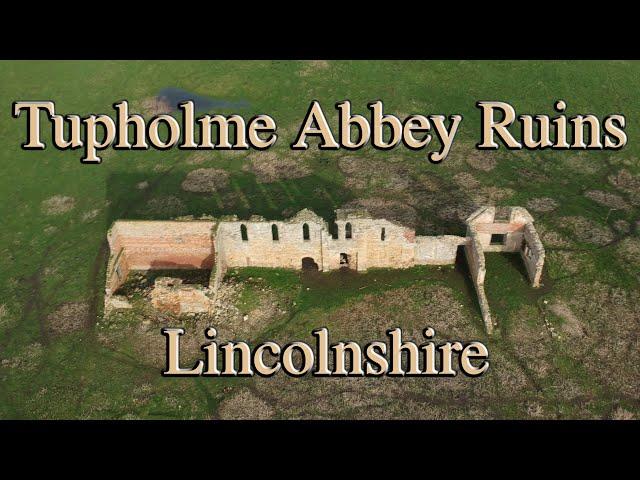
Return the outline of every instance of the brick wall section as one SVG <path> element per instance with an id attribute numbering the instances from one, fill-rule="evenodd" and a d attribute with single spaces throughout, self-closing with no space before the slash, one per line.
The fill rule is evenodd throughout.
<path id="1" fill-rule="evenodd" d="M 212 269 L 214 258 L 214 246 L 212 233 L 215 222 L 209 221 L 127 221 L 119 220 L 114 223 L 108 232 L 107 237 L 110 249 L 105 292 L 107 297 L 114 293 L 126 280 L 128 273 L 132 270 L 177 269 Z"/>
<path id="2" fill-rule="evenodd" d="M 119 252 L 124 249 L 130 270 L 169 269 L 208 269 L 213 266 L 214 256 L 214 245 L 212 235 L 212 230 L 215 222 L 211 221 L 116 221 L 108 233 L 108 239 L 111 253 Z"/>

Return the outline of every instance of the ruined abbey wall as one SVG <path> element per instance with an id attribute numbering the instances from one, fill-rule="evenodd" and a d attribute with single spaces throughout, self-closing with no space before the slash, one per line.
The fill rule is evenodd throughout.
<path id="1" fill-rule="evenodd" d="M 524 227 L 524 240 L 520 252 L 532 285 L 534 287 L 539 287 L 545 258 L 545 253 L 544 248 L 536 231 L 532 224 L 530 223 Z"/>
<path id="2" fill-rule="evenodd" d="M 250 266 L 295 269 L 310 267 L 325 271 L 347 268 L 362 271 L 372 268 L 406 268 L 416 265 L 443 265 L 455 263 L 459 247 L 463 246 L 487 332 L 492 333 L 494 326 L 485 291 L 485 252 L 519 252 L 525 265 L 532 287 L 539 287 L 545 256 L 544 248 L 533 225 L 533 219 L 525 209 L 518 207 L 482 207 L 467 219 L 467 236 L 416 236 L 414 230 L 392 221 L 373 218 L 364 210 L 341 209 L 336 211 L 336 237 L 331 234 L 326 221 L 306 208 L 290 219 L 274 221 L 255 216 L 247 220 L 240 220 L 235 217 L 222 218 L 218 221 L 200 220 L 178 221 L 116 221 L 107 234 L 111 253 L 107 270 L 106 301 L 122 284 L 131 270 L 173 269 L 213 269 L 208 287 L 185 285 L 170 278 L 161 279 L 152 295 L 153 305 L 176 314 L 210 312 L 215 304 L 218 288 L 228 268 Z"/>
<path id="3" fill-rule="evenodd" d="M 312 212 L 304 210 L 293 218 L 283 221 L 268 221 L 260 217 L 254 217 L 246 221 L 234 219 L 220 221 L 216 233 L 216 261 L 222 268 L 251 266 L 302 269 L 304 258 L 312 260 L 321 271 L 330 271 L 345 267 L 360 271 L 364 271 L 370 268 L 405 268 L 422 264 L 444 265 L 454 263 L 458 246 L 465 243 L 465 237 L 449 236 L 419 237 L 415 235 L 415 230 L 384 219 L 373 219 L 364 212 L 338 210 L 337 237 L 332 236 L 325 221 Z M 243 227 L 247 235 L 243 239 Z"/>
<path id="4" fill-rule="evenodd" d="M 309 257 L 320 266 L 322 262 L 322 238 L 326 233 L 324 222 L 311 219 L 304 221 L 266 221 L 260 218 L 246 221 L 221 221 L 216 232 L 216 244 L 219 249 L 218 259 L 223 262 L 226 267 L 242 267 L 251 266 L 298 269 L 302 268 L 302 258 Z M 309 240 L 303 240 L 303 226 L 306 222 L 309 229 Z M 278 240 L 274 240 L 272 228 L 276 225 Z M 242 226 L 246 227 L 246 241 L 242 237 Z"/>
<path id="5" fill-rule="evenodd" d="M 111 252 L 119 253 L 123 249 L 129 265 L 132 270 L 183 268 L 205 269 L 213 267 L 214 247 L 212 235 L 214 221 L 115 221 L 107 236 Z"/>
<path id="6" fill-rule="evenodd" d="M 373 219 L 361 212 L 351 212 L 338 210 L 337 227 L 337 238 L 326 235 L 324 246 L 324 271 L 334 270 L 346 265 L 341 264 L 341 254 L 348 254 L 348 267 L 360 271 L 364 271 L 370 268 L 406 268 L 414 265 L 415 251 L 415 234 L 414 230 L 384 219 Z M 347 224 L 350 224 L 351 238 L 347 236 Z"/>
<path id="7" fill-rule="evenodd" d="M 420 236 L 416 237 L 415 259 L 415 265 L 445 265 L 455 263 L 458 250 L 458 247 L 467 243 L 467 239 L 463 237 L 448 235 L 442 235 L 440 236 Z"/>
<path id="8" fill-rule="evenodd" d="M 214 258 L 214 247 L 212 233 L 215 222 L 208 221 L 115 221 L 107 235 L 111 255 L 107 270 L 106 291 L 108 295 L 116 291 L 125 281 L 130 270 L 182 269 L 212 269 Z"/>

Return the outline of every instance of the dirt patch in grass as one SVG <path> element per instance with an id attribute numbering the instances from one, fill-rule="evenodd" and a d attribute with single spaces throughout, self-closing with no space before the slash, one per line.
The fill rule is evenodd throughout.
<path id="1" fill-rule="evenodd" d="M 497 160 L 487 152 L 480 152 L 476 150 L 471 150 L 465 155 L 465 159 L 466 163 L 474 169 L 485 172 L 489 172 L 493 170 L 497 164 Z"/>
<path id="2" fill-rule="evenodd" d="M 595 161 L 590 157 L 583 154 L 578 154 L 567 157 L 563 156 L 559 159 L 565 169 L 580 174 L 594 175 L 599 172 L 603 167 L 602 162 Z"/>
<path id="3" fill-rule="evenodd" d="M 571 310 L 567 304 L 563 302 L 555 302 L 549 306 L 549 310 L 555 315 L 563 320 L 561 330 L 571 336 L 576 336 L 580 337 L 584 335 L 584 331 L 581 325 L 581 322 L 575 314 Z"/>
<path id="4" fill-rule="evenodd" d="M 290 301 L 280 296 L 272 289 L 267 286 L 261 278 L 250 278 L 247 282 L 239 283 L 233 278 L 227 278 L 220 286 L 216 300 L 216 310 L 213 323 L 217 328 L 219 333 L 218 338 L 236 339 L 240 338 L 247 339 L 253 338 L 271 324 L 283 318 L 288 312 Z M 248 306 L 240 301 L 243 293 L 251 295 L 253 300 Z"/>
<path id="5" fill-rule="evenodd" d="M 618 232 L 624 234 L 630 233 L 631 225 L 625 220 L 619 219 L 621 220 L 616 220 L 613 224 L 614 229 Z"/>
<path id="6" fill-rule="evenodd" d="M 242 389 L 238 393 L 221 403 L 218 412 L 220 418 L 227 420 L 247 419 L 252 420 L 264 420 L 273 418 L 275 411 L 271 406 L 261 399 L 248 389 Z"/>
<path id="7" fill-rule="evenodd" d="M 615 187 L 628 194 L 631 201 L 635 206 L 640 205 L 640 176 L 633 174 L 626 169 L 622 169 L 615 174 L 608 177 L 609 182 Z"/>
<path id="8" fill-rule="evenodd" d="M 0 331 L 13 327 L 17 322 L 19 316 L 14 312 L 12 312 L 10 308 L 5 304 L 0 304 Z"/>
<path id="9" fill-rule="evenodd" d="M 453 178 L 454 183 L 461 188 L 466 189 L 475 189 L 480 187 L 480 183 L 471 173 L 465 172 L 461 172 L 456 174 Z"/>
<path id="10" fill-rule="evenodd" d="M 621 262 L 622 265 L 639 279 L 640 279 L 640 238 L 636 237 L 628 237 L 620 242 L 616 249 L 616 253 Z"/>
<path id="11" fill-rule="evenodd" d="M 47 316 L 45 324 L 48 330 L 52 333 L 58 335 L 65 334 L 85 328 L 87 322 L 87 318 L 89 314 L 89 305 L 85 302 L 71 302 L 62 304 L 56 311 Z"/>
<path id="12" fill-rule="evenodd" d="M 614 420 L 633 420 L 635 419 L 635 415 L 627 410 L 621 407 L 618 407 L 613 413 L 611 418 Z"/>
<path id="13" fill-rule="evenodd" d="M 44 351 L 43 346 L 37 342 L 27 346 L 17 355 L 8 359 L 4 359 L 0 362 L 0 366 L 12 369 L 17 369 L 23 371 L 33 371 L 38 367 Z"/>
<path id="14" fill-rule="evenodd" d="M 346 156 L 339 159 L 338 163 L 338 167 L 345 176 L 345 187 L 360 191 L 371 190 L 377 193 L 386 193 L 405 196 L 410 195 L 414 188 L 410 176 L 410 171 L 408 167 L 402 163 L 394 163 L 382 160 L 364 158 L 358 157 Z"/>
<path id="15" fill-rule="evenodd" d="M 416 210 L 412 207 L 400 201 L 394 200 L 387 200 L 375 197 L 373 198 L 360 199 L 351 201 L 344 205 L 344 208 L 364 208 L 375 218 L 383 218 L 388 220 L 395 221 L 403 225 L 414 228 L 417 226 L 419 219 Z"/>
<path id="16" fill-rule="evenodd" d="M 141 181 L 136 184 L 136 188 L 139 190 L 144 190 L 148 188 L 149 186 L 149 182 L 147 181 Z"/>
<path id="17" fill-rule="evenodd" d="M 161 99 L 156 96 L 144 98 L 140 101 L 133 104 L 131 110 L 132 113 L 140 113 L 146 118 L 161 114 L 170 114 L 172 111 L 172 106 L 168 102 Z"/>
<path id="18" fill-rule="evenodd" d="M 560 220 L 563 226 L 569 230 L 576 241 L 589 243 L 600 246 L 606 245 L 614 240 L 614 233 L 606 226 L 601 225 L 587 218 L 579 216 L 569 216 L 567 217 L 561 217 Z"/>
<path id="19" fill-rule="evenodd" d="M 475 170 L 488 171 L 494 168 L 497 163 L 494 152 L 481 152 L 477 150 L 474 142 L 460 141 L 453 145 L 447 158 L 441 162 L 442 167 L 453 170 L 468 170 L 470 166 Z M 473 167 L 474 164 L 480 168 Z"/>
<path id="20" fill-rule="evenodd" d="M 181 185 L 182 189 L 189 192 L 202 193 L 211 193 L 224 188 L 228 185 L 229 177 L 229 173 L 225 170 L 210 168 L 201 168 L 189 172 Z"/>
<path id="21" fill-rule="evenodd" d="M 84 213 L 81 218 L 82 222 L 90 222 L 97 218 L 100 213 L 100 209 L 94 209 Z"/>
<path id="22" fill-rule="evenodd" d="M 568 248 L 572 246 L 573 242 L 565 236 L 544 223 L 540 222 L 536 222 L 536 229 L 542 242 L 545 247 L 558 248 Z"/>
<path id="23" fill-rule="evenodd" d="M 212 153 L 198 152 L 189 156 L 185 162 L 188 165 L 201 165 L 213 158 Z"/>
<path id="24" fill-rule="evenodd" d="M 503 188 L 492 186 L 488 186 L 486 187 L 482 187 L 473 192 L 472 193 L 472 197 L 476 204 L 483 205 L 494 205 L 513 196 L 515 192 L 509 188 Z"/>
<path id="25" fill-rule="evenodd" d="M 187 209 L 186 206 L 182 200 L 175 196 L 169 195 L 164 196 L 159 196 L 152 198 L 146 203 L 142 209 L 145 214 L 156 215 L 166 217 L 171 217 L 185 214 Z"/>
<path id="26" fill-rule="evenodd" d="M 597 282 L 578 284 L 564 301 L 582 324 L 585 334 L 580 341 L 568 341 L 563 344 L 566 352 L 600 384 L 610 390 L 611 395 L 636 398 L 640 381 L 640 373 L 637 368 L 640 363 L 640 291 L 628 291 Z"/>
<path id="27" fill-rule="evenodd" d="M 628 210 L 630 206 L 621 196 L 616 194 L 599 190 L 591 190 L 584 193 L 584 195 L 588 198 L 601 205 L 608 207 L 612 209 L 621 210 Z"/>
<path id="28" fill-rule="evenodd" d="M 325 60 L 311 60 L 307 61 L 304 61 L 302 67 L 299 71 L 299 76 L 305 77 L 327 69 L 330 67 L 330 62 Z"/>
<path id="29" fill-rule="evenodd" d="M 46 200 L 41 203 L 41 208 L 44 213 L 48 215 L 58 215 L 66 213 L 72 210 L 75 206 L 75 200 L 73 197 L 61 195 L 55 195 Z"/>
<path id="30" fill-rule="evenodd" d="M 439 205 L 434 209 L 437 216 L 442 219 L 462 225 L 465 221 L 480 205 L 472 200 L 465 200 L 459 199 L 461 201 L 449 202 Z"/>
<path id="31" fill-rule="evenodd" d="M 552 198 L 548 197 L 538 197 L 530 199 L 526 204 L 526 207 L 531 210 L 535 212 L 544 213 L 553 211 L 560 205 L 557 201 Z"/>
<path id="32" fill-rule="evenodd" d="M 311 170 L 307 164 L 301 159 L 278 155 L 274 152 L 266 151 L 252 153 L 249 157 L 250 164 L 244 167 L 255 174 L 259 182 L 264 183 L 272 183 L 282 179 L 291 179 L 300 178 L 311 174 Z"/>

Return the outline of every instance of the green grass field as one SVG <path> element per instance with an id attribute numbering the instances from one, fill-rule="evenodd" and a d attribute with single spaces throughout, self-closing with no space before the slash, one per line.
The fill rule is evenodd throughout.
<path id="1" fill-rule="evenodd" d="M 640 146 L 640 62 L 343 62 L 67 62 L 0 62 L 0 99 L 6 113 L 0 117 L 0 219 L 0 418 L 637 418 L 640 413 L 640 345 Z M 500 329 L 492 339 L 485 336 L 473 290 L 462 268 L 428 267 L 313 279 L 289 271 L 252 269 L 232 271 L 225 285 L 238 313 L 249 315 L 250 325 L 242 325 L 237 318 L 219 320 L 218 330 L 232 338 L 291 340 L 310 338 L 311 330 L 325 325 L 337 339 L 374 339 L 394 325 L 412 333 L 433 325 L 438 339 L 485 340 L 491 355 L 491 370 L 477 379 L 258 379 L 163 378 L 164 340 L 159 329 L 167 323 L 143 307 L 109 319 L 102 319 L 107 229 L 115 218 L 163 219 L 186 215 L 256 214 L 280 219 L 307 207 L 328 219 L 340 205 L 359 205 L 414 226 L 419 234 L 464 234 L 463 216 L 482 204 L 529 206 L 548 254 L 542 289 L 530 289 L 518 262 L 508 255 L 487 255 L 487 294 Z M 266 112 L 275 118 L 281 138 L 269 152 L 305 168 L 297 176 L 275 169 L 267 178 L 259 166 L 274 160 L 251 152 L 106 151 L 101 165 L 81 165 L 79 151 L 23 151 L 26 119 L 10 117 L 11 103 L 20 100 L 54 100 L 58 113 L 112 113 L 111 104 L 126 98 L 134 110 L 165 87 L 176 87 L 218 99 L 248 102 L 244 118 Z M 289 147 L 312 99 L 319 100 L 334 120 L 334 102 L 350 99 L 355 113 L 366 114 L 367 102 L 383 99 L 386 113 L 460 114 L 465 117 L 449 157 L 439 166 L 427 162 L 425 153 L 399 148 L 386 152 L 366 148 L 358 152 L 290 151 Z M 480 111 L 474 105 L 479 100 L 509 101 L 519 113 L 553 115 L 553 102 L 565 99 L 568 115 L 623 113 L 627 120 L 628 145 L 620 151 L 478 151 Z M 214 193 L 189 193 L 180 188 L 189 170 L 211 168 L 228 171 L 228 181 Z M 170 326 L 184 325 L 197 343 L 203 342 L 201 325 L 192 319 L 174 319 Z M 48 123 L 43 123 L 44 140 L 49 141 Z"/>

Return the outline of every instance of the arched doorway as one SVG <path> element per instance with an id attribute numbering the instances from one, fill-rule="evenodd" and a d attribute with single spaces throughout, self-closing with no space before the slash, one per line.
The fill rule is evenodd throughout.
<path id="1" fill-rule="evenodd" d="M 318 265 L 314 260 L 313 258 L 309 257 L 303 257 L 302 260 L 302 268 L 303 270 L 312 271 L 318 271 L 319 269 Z"/>

